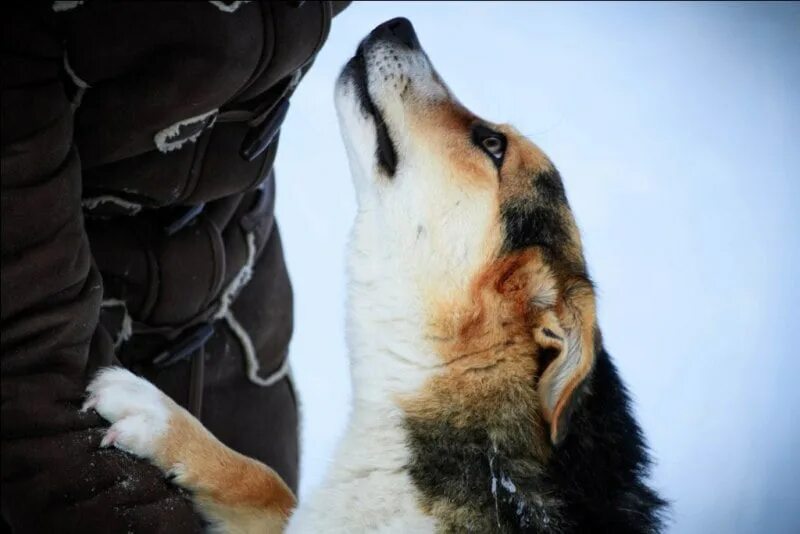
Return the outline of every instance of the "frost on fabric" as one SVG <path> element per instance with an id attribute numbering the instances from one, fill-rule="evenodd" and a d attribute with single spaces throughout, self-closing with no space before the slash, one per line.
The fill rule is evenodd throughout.
<path id="1" fill-rule="evenodd" d="M 115 350 L 120 348 L 122 344 L 130 338 L 132 334 L 132 319 L 128 311 L 127 306 L 125 301 L 118 299 L 106 299 L 101 302 L 101 308 L 116 307 L 121 307 L 123 315 L 121 321 L 120 328 L 114 340 L 114 348 Z"/>

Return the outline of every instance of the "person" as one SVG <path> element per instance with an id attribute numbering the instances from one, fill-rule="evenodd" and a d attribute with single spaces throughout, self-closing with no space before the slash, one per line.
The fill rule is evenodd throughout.
<path id="1" fill-rule="evenodd" d="M 286 360 L 292 327 L 292 295 L 273 212 L 276 184 L 272 168 L 289 99 L 327 37 L 333 19 L 349 2 L 59 2 L 14 2 L 4 6 L 2 58 L 2 508 L 5 532 L 168 532 L 172 534 L 202 531 L 203 525 L 187 498 L 152 466 L 115 449 L 99 447 L 105 424 L 96 413 L 80 411 L 86 383 L 99 367 L 121 364 L 144 376 L 190 410 L 224 443 L 271 466 L 296 490 L 298 470 L 297 404 Z"/>

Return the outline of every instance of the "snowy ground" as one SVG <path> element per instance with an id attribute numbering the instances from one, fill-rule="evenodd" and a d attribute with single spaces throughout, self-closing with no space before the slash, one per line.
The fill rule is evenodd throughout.
<path id="1" fill-rule="evenodd" d="M 559 166 L 585 239 L 588 261 L 600 293 L 599 315 L 606 343 L 630 387 L 655 456 L 654 484 L 674 503 L 673 533 L 800 533 L 800 430 L 798 424 L 800 359 L 793 348 L 800 345 L 800 215 L 800 4 L 447 4 L 370 2 L 352 6 L 334 21 L 329 41 L 295 96 L 282 135 L 278 161 L 278 214 L 296 294 L 296 327 L 292 350 L 293 371 L 301 397 L 304 420 L 301 494 L 318 483 L 348 414 L 349 379 L 344 342 L 344 249 L 355 205 L 332 102 L 332 86 L 339 69 L 372 26 L 400 14 L 413 21 L 425 48 L 448 84 L 468 107 L 491 120 L 511 122 L 540 145 Z"/>

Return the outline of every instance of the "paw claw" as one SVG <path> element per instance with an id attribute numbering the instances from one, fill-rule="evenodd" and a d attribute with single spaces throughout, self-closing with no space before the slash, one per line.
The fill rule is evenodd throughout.
<path id="1" fill-rule="evenodd" d="M 159 441 L 166 433 L 173 408 L 170 399 L 150 383 L 122 368 L 109 368 L 100 371 L 87 387 L 88 397 L 80 410 L 85 411 L 93 409 L 102 417 L 112 424 L 103 436 L 99 447 L 105 448 L 112 446 L 140 457 L 153 459 L 159 452 Z"/>
<path id="2" fill-rule="evenodd" d="M 101 448 L 104 448 L 115 445 L 116 441 L 120 434 L 114 429 L 110 428 L 105 434 L 102 439 L 100 445 Z"/>
<path id="3" fill-rule="evenodd" d="M 96 397 L 92 395 L 85 401 L 80 409 L 80 412 L 84 413 L 92 409 L 96 406 L 97 402 L 97 398 Z"/>

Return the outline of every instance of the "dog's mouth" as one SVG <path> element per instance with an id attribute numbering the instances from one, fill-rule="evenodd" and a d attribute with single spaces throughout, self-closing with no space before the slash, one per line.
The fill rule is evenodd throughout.
<path id="1" fill-rule="evenodd" d="M 364 42 L 358 48 L 356 55 L 348 63 L 345 68 L 354 83 L 357 96 L 362 109 L 365 113 L 373 118 L 376 131 L 376 157 L 379 166 L 388 177 L 393 177 L 397 169 L 397 153 L 393 142 L 386 125 L 386 121 L 369 94 L 367 83 L 367 70 L 364 51 Z"/>
<path id="2" fill-rule="evenodd" d="M 375 126 L 377 163 L 382 172 L 390 178 L 396 174 L 398 163 L 396 145 L 390 134 L 386 119 L 379 106 L 384 102 L 374 100 L 375 91 L 392 93 L 393 87 L 395 95 L 404 91 L 399 87 L 404 84 L 407 88 L 410 65 L 414 63 L 414 59 L 424 55 L 412 24 L 407 19 L 400 17 L 384 22 L 372 30 L 360 43 L 355 55 L 344 68 L 343 76 L 350 79 L 354 87 L 355 95 L 363 112 L 373 120 Z M 383 86 L 373 86 L 373 95 L 369 91 L 371 78 L 374 85 L 379 80 L 383 79 Z"/>

